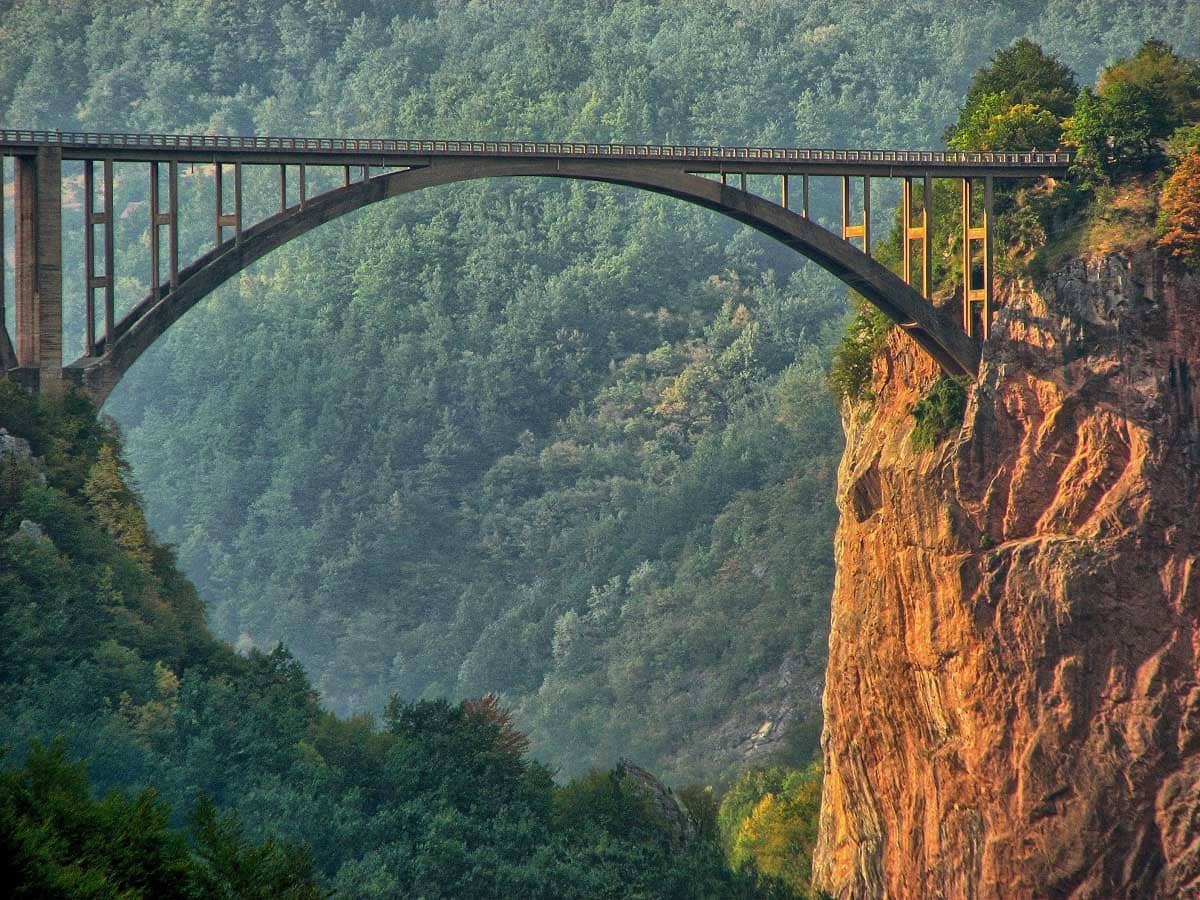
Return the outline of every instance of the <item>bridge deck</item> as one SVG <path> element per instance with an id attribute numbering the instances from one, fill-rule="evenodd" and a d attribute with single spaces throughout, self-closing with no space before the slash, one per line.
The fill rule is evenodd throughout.
<path id="1" fill-rule="evenodd" d="M 1073 159 L 1069 151 L 981 152 L 910 150 L 750 147 L 679 145 L 604 144 L 579 142 L 410 140 L 343 138 L 275 137 L 0 130 L 0 155 L 29 155 L 42 146 L 59 146 L 63 159 L 128 161 L 235 162 L 254 164 L 404 167 L 427 165 L 435 158 L 604 160 L 660 163 L 698 173 L 869 175 L 898 177 L 928 173 L 949 177 L 1037 177 L 1064 173 Z"/>

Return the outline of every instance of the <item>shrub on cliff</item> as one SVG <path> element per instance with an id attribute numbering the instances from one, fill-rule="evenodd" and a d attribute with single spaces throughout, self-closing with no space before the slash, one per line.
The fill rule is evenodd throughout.
<path id="1" fill-rule="evenodd" d="M 1160 200 L 1160 217 L 1161 235 L 1158 242 L 1171 256 L 1189 264 L 1200 262 L 1200 153 L 1192 152 L 1180 160 L 1165 185 Z"/>
<path id="2" fill-rule="evenodd" d="M 859 300 L 841 341 L 834 350 L 829 376 L 830 386 L 837 397 L 854 402 L 867 398 L 871 382 L 872 360 L 882 348 L 892 324 L 885 314 L 865 301 Z"/>
<path id="3" fill-rule="evenodd" d="M 916 423 L 911 436 L 912 446 L 916 451 L 932 450 L 961 425 L 966 406 L 966 379 L 942 376 L 933 385 L 927 394 L 914 405 L 912 413 Z"/>

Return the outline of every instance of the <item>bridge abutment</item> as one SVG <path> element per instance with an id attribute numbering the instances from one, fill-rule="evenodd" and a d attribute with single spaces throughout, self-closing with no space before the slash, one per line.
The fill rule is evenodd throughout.
<path id="1" fill-rule="evenodd" d="M 15 300 L 16 360 L 20 371 L 16 378 L 41 390 L 59 382 L 62 376 L 62 287 L 61 186 L 62 152 L 58 147 L 40 147 L 33 156 L 15 156 Z"/>

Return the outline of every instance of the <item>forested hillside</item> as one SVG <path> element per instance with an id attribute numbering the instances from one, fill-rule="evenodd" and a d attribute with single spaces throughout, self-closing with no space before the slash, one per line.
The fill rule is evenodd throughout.
<path id="1" fill-rule="evenodd" d="M 549 769 L 527 757 L 528 743 L 493 696 L 457 703 L 390 699 L 381 716 L 340 719 L 324 709 L 297 661 L 284 649 L 241 655 L 209 636 L 197 594 L 149 531 L 115 435 L 87 399 L 73 393 L 34 400 L 8 380 L 0 380 L 0 707 L 0 860 L 11 896 L 42 898 L 151 898 L 468 897 L 472 898 L 805 897 L 810 863 L 803 852 L 785 865 L 754 866 L 763 837 L 798 835 L 812 847 L 814 775 L 768 772 L 746 781 L 720 813 L 710 792 L 694 792 L 686 808 L 647 773 L 626 765 L 557 786 Z M 775 810 L 759 811 L 762 796 L 780 794 Z M 738 844 L 730 867 L 721 841 Z"/>
<path id="2" fill-rule="evenodd" d="M 843 288 L 781 248 L 709 213 L 629 190 L 569 183 L 503 181 L 437 189 L 362 212 L 282 249 L 189 314 L 132 372 L 111 400 L 154 531 L 171 545 L 211 609 L 212 629 L 244 649 L 285 644 L 336 710 L 380 712 L 392 691 L 410 699 L 502 693 L 542 757 L 568 775 L 623 754 L 678 779 L 721 774 L 760 739 L 796 761 L 814 750 L 832 574 L 833 486 L 842 433 L 824 371 L 846 314 Z M 375 2 L 371 0 L 62 0 L 18 0 L 0 15 L 0 106 L 6 126 L 328 135 L 546 138 L 815 146 L 940 146 L 974 69 L 1017 36 L 1029 34 L 1090 83 L 1101 66 L 1156 35 L 1193 54 L 1200 29 L 1194 2 L 999 3 L 581 2 Z M 145 186 L 118 170 L 120 296 L 128 306 L 146 292 Z M 190 247 L 209 239 L 209 174 L 202 167 L 185 177 L 184 199 L 195 201 Z M 68 212 L 66 241 L 81 240 L 78 209 Z M 80 296 L 80 272 L 69 272 L 65 296 Z M 819 215 L 834 211 L 832 186 Z"/>

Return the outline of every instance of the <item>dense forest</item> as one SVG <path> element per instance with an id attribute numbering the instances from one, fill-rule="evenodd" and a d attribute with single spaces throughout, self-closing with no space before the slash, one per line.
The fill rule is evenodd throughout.
<path id="1" fill-rule="evenodd" d="M 804 759 L 814 750 L 832 569 L 833 480 L 841 439 L 836 407 L 824 387 L 825 368 L 844 319 L 844 290 L 787 250 L 717 217 L 662 198 L 601 186 L 508 180 L 449 187 L 411 196 L 332 224 L 275 254 L 191 313 L 133 371 L 106 408 L 120 423 L 154 531 L 171 544 L 210 608 L 214 632 L 242 647 L 288 647 L 334 710 L 379 712 L 392 692 L 410 699 L 501 693 L 543 757 L 570 775 L 625 755 L 677 779 L 719 776 L 760 745 Z M 1194 50 L 1195 4 L 1134 2 L 903 4 L 453 2 L 394 4 L 356 0 L 161 2 L 14 3 L 0 26 L 0 105 L 5 123 L 67 128 L 417 136 L 567 138 L 847 146 L 939 146 L 974 69 L 1019 34 L 1032 34 L 1089 83 L 1102 65 L 1154 35 Z M 146 280 L 145 186 L 118 169 L 119 296 L 126 305 L 143 296 Z M 194 248 L 209 240 L 210 177 L 201 168 L 184 179 L 184 201 L 199 211 L 186 238 Z M 68 241 L 80 239 L 78 210 L 67 210 Z M 817 209 L 827 220 L 836 209 L 829 189 Z"/>
<path id="2" fill-rule="evenodd" d="M 156 531 L 171 543 L 209 604 L 216 633 L 244 647 L 283 644 L 300 659 L 334 709 L 380 711 L 392 691 L 411 699 L 502 692 L 542 754 L 570 773 L 624 753 L 680 776 L 717 772 L 763 719 L 786 719 L 797 755 L 812 751 L 831 567 L 832 477 L 840 441 L 835 408 L 821 382 L 843 316 L 842 289 L 773 245 L 708 214 L 652 197 L 597 186 L 499 182 L 433 191 L 334 224 L 274 256 L 192 314 L 133 373 L 112 402 Z M 155 3 L 14 3 L 0 27 L 0 98 L 6 123 L 54 127 L 279 133 L 511 136 L 817 145 L 938 145 L 972 69 L 1016 34 L 1031 33 L 1084 77 L 1153 34 L 1187 48 L 1197 34 L 1189 4 L 967 4 L 944 10 L 899 4 L 864 15 L 857 4 L 412 4 L 399 16 L 386 3 Z M 121 296 L 127 304 L 143 294 L 146 236 L 139 215 L 121 218 Z M 119 182 L 127 212 L 145 186 Z M 198 215 L 192 243 L 208 230 Z"/>
<path id="3" fill-rule="evenodd" d="M 592 185 L 501 182 L 435 191 L 355 215 L 280 251 L 184 319 L 123 384 L 104 417 L 75 393 L 34 400 L 0 381 L 0 748 L 0 848 L 35 895 L 319 896 L 805 896 L 819 800 L 819 695 L 832 573 L 833 485 L 840 445 L 839 400 L 866 401 L 863 372 L 886 329 L 831 280 L 742 229 L 662 199 Z M 1049 191 L 1001 194 L 999 227 L 1018 250 L 1001 267 L 1043 268 L 1101 232 L 1150 239 L 1187 258 L 1200 236 L 1200 67 L 1147 34 L 1196 52 L 1195 4 L 1025 4 L 1015 20 L 990 3 L 947 10 L 736 4 L 415 3 L 400 17 L 369 2 L 263 3 L 16 4 L 0 15 L 0 100 L 7 124 L 115 129 L 584 138 L 742 143 L 1013 147 L 1068 143 L 1080 151 L 1074 177 Z M 145 290 L 144 185 L 118 180 L 123 302 Z M 913 447 L 934 446 L 961 413 L 961 388 L 946 378 L 914 410 Z M 955 252 L 939 253 L 938 285 L 953 291 Z M 202 167 L 186 180 L 184 200 L 206 198 Z M 198 215 L 187 241 L 200 247 L 207 219 Z M 1131 212 L 1129 195 L 1163 196 Z M 666 773 L 675 793 L 633 763 Z M 894 234 L 878 255 L 895 263 Z"/>
<path id="4" fill-rule="evenodd" d="M 721 809 L 708 792 L 694 791 L 685 806 L 648 774 L 630 765 L 590 773 L 559 788 L 549 769 L 527 757 L 528 742 L 493 696 L 459 704 L 391 698 L 377 723 L 366 717 L 340 719 L 325 711 L 297 661 L 284 649 L 240 655 L 208 634 L 199 596 L 175 566 L 171 551 L 155 541 L 131 489 L 118 438 L 86 399 L 73 393 L 36 402 L 7 380 L 0 380 L 0 615 L 0 755 L 14 754 L 0 773 L 0 864 L 21 897 L 319 897 L 329 890 L 346 897 L 544 897 L 709 896 L 792 897 L 797 873 L 746 863 L 756 855 L 755 835 L 777 822 L 756 809 L 768 792 L 796 807 L 785 819 L 812 822 L 815 773 L 763 772 L 746 781 Z M 732 867 L 723 847 L 737 844 L 741 857 Z"/>

